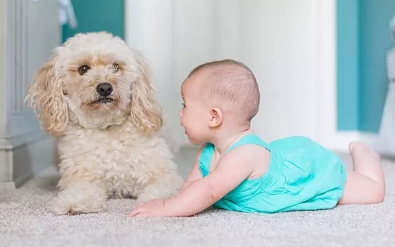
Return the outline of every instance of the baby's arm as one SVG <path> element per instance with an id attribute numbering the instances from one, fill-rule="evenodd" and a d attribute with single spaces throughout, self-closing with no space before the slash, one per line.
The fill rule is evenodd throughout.
<path id="1" fill-rule="evenodd" d="M 185 189 L 187 187 L 193 182 L 201 178 L 202 178 L 199 167 L 199 163 L 200 155 L 204 146 L 201 146 L 198 151 L 194 166 L 193 167 L 188 177 L 184 183 L 181 187 L 180 189 L 181 191 Z"/>
<path id="2" fill-rule="evenodd" d="M 166 214 L 170 216 L 190 216 L 202 212 L 235 188 L 242 182 L 249 177 L 254 170 L 255 164 L 256 161 L 251 153 L 250 145 L 244 145 L 227 154 L 213 171 L 206 177 L 196 180 L 183 189 L 179 194 L 165 201 Z"/>

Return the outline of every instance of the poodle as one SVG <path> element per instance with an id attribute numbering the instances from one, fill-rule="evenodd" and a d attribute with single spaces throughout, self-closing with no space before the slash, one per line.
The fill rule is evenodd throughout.
<path id="1" fill-rule="evenodd" d="M 173 152 L 163 133 L 164 122 L 161 108 L 155 98 L 150 67 L 144 56 L 139 52 L 127 46 L 122 39 L 106 32 L 78 33 L 55 49 L 52 56 L 36 73 L 31 84 L 28 88 L 26 99 L 30 102 L 29 106 L 36 112 L 40 126 L 45 132 L 57 138 L 57 146 L 60 162 L 58 166 L 60 177 L 58 184 L 59 193 L 50 204 L 50 210 L 57 215 L 99 212 L 106 208 L 107 198 L 135 198 L 139 204 L 151 199 L 169 197 L 177 193 L 184 179 L 178 173 L 178 166 L 173 160 Z"/>

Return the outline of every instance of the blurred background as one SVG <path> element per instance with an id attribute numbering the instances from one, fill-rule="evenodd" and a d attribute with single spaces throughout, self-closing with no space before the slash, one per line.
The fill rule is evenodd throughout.
<path id="1" fill-rule="evenodd" d="M 289 135 L 306 135 L 339 152 L 345 152 L 349 141 L 359 139 L 383 153 L 390 155 L 395 154 L 395 101 L 391 89 L 395 65 L 391 66 L 394 42 L 389 24 L 395 13 L 395 1 L 390 0 L 193 0 L 4 0 L 0 2 L 0 82 L 4 90 L 0 105 L 0 180 L 12 187 L 20 185 L 32 174 L 56 162 L 55 141 L 40 130 L 33 112 L 24 105 L 25 90 L 34 73 L 48 58 L 53 49 L 78 32 L 107 31 L 124 39 L 130 47 L 140 50 L 150 60 L 154 73 L 158 99 L 162 106 L 167 126 L 173 133 L 174 139 L 184 148 L 188 148 L 189 144 L 180 125 L 178 111 L 181 107 L 180 84 L 195 66 L 208 61 L 227 58 L 239 60 L 251 68 L 257 77 L 261 92 L 261 109 L 253 123 L 253 129 L 268 142 Z"/>

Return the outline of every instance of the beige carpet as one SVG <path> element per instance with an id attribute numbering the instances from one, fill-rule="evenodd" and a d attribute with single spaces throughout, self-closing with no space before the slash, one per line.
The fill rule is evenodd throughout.
<path id="1" fill-rule="evenodd" d="M 286 213 L 269 215 L 248 214 L 211 210 L 197 216 L 188 218 L 154 219 L 133 219 L 125 217 L 133 205 L 133 200 L 110 200 L 107 213 L 70 216 L 54 216 L 45 209 L 46 204 L 55 194 L 54 188 L 57 177 L 54 169 L 48 170 L 29 182 L 12 194 L 0 195 L 0 247 L 30 247 L 49 246 L 54 247 L 67 246 L 71 247 L 78 246 L 108 246 L 112 247 L 131 246 L 143 247 L 154 246 L 162 247 L 169 246 L 182 246 L 189 247 L 200 246 L 233 247 L 245 245 L 249 247 L 278 246 L 312 246 L 316 247 L 333 246 L 356 246 L 360 247 L 369 246 L 395 246 L 395 189 L 395 163 L 388 161 L 383 161 L 387 182 L 387 194 L 385 202 L 379 205 L 361 206 L 343 206 L 327 211 Z M 181 171 L 186 176 L 194 158 L 191 152 L 187 151 L 177 158 L 182 164 Z M 349 157 L 344 158 L 349 164 Z"/>

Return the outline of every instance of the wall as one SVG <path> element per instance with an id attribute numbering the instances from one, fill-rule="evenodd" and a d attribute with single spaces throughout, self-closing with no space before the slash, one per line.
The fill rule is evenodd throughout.
<path id="1" fill-rule="evenodd" d="M 253 126 L 257 133 L 269 141 L 289 135 L 307 135 L 329 146 L 336 143 L 332 137 L 336 134 L 335 89 L 335 34 L 334 30 L 335 16 L 334 1 L 320 0 L 311 0 L 300 2 L 292 2 L 284 0 L 273 1 L 209 0 L 176 0 L 172 1 L 154 0 L 127 1 L 125 9 L 126 13 L 125 35 L 128 44 L 143 51 L 152 62 L 155 74 L 159 97 L 169 124 L 173 129 L 175 138 L 183 145 L 189 145 L 180 125 L 177 113 L 181 106 L 180 85 L 190 71 L 198 64 L 215 59 L 232 58 L 244 62 L 253 69 L 259 81 L 262 94 L 261 111 L 255 119 Z M 326 109 L 325 113 L 320 109 Z"/>
<path id="2" fill-rule="evenodd" d="M 361 139 L 372 145 L 380 123 L 387 85 L 385 66 L 385 56 L 392 43 L 389 33 L 388 25 L 395 8 L 393 1 L 352 0 L 348 1 L 325 0 L 291 3 L 285 0 L 274 1 L 208 0 L 137 0 L 125 2 L 125 34 L 120 27 L 124 24 L 115 25 L 118 30 L 111 30 L 114 25 L 99 27 L 125 37 L 129 45 L 142 51 L 150 60 L 155 74 L 159 100 L 163 107 L 167 123 L 178 142 L 184 145 L 189 145 L 180 125 L 177 113 L 181 103 L 179 88 L 183 80 L 192 68 L 205 61 L 226 58 L 233 58 L 244 62 L 254 70 L 259 81 L 262 94 L 261 110 L 253 124 L 253 128 L 268 141 L 292 134 L 308 135 L 330 148 L 345 151 L 350 140 Z M 7 1 L 0 1 L 0 32 L 7 35 L 0 36 L 0 54 L 10 53 L 9 58 L 13 57 L 9 44 L 22 45 L 29 54 L 18 57 L 28 69 L 7 66 L 15 66 L 15 62 L 0 55 L 0 81 L 7 89 L 1 98 L 4 102 L 0 106 L 0 124 L 0 181 L 6 181 L 10 187 L 20 184 L 33 172 L 51 164 L 53 156 L 43 154 L 53 153 L 53 140 L 44 135 L 38 128 L 32 112 L 26 111 L 19 100 L 23 97 L 22 90 L 30 76 L 47 58 L 52 48 L 61 41 L 56 34 L 60 31 L 57 22 L 57 6 L 52 0 L 28 1 L 31 10 L 26 23 L 29 27 L 23 43 L 7 41 L 13 28 L 7 27 L 9 21 L 6 17 Z M 26 71 L 22 77 L 7 79 L 10 71 Z M 77 17 L 87 13 L 79 10 L 79 1 L 74 1 Z M 122 14 L 119 8 L 110 15 L 120 21 Z M 86 19 L 79 18 L 81 28 L 85 28 Z M 360 131 L 374 133 L 370 137 Z M 79 31 L 92 31 L 92 26 L 85 29 Z M 99 16 L 87 18 L 97 20 Z M 22 114 L 13 111 L 21 109 Z M 21 80 L 23 84 L 14 83 Z"/>
<path id="3" fill-rule="evenodd" d="M 337 58 L 337 124 L 337 130 L 342 131 L 352 131 L 359 130 L 360 99 L 359 64 L 360 57 L 359 40 L 360 35 L 359 30 L 359 0 L 350 0 L 346 1 L 338 0 L 336 7 L 336 28 L 337 48 L 336 52 Z"/>
<path id="4" fill-rule="evenodd" d="M 69 28 L 68 25 L 64 25 L 62 29 L 62 43 L 68 38 L 73 36 L 77 33 L 83 32 L 102 31 L 106 31 L 110 32 L 119 37 L 124 38 L 124 0 L 110 0 L 112 1 L 104 0 L 71 0 L 78 23 L 78 27 L 74 29 Z"/>
<path id="5" fill-rule="evenodd" d="M 74 0 L 73 3 L 82 29 L 72 31 L 108 30 L 117 33 L 122 24 L 106 26 L 102 20 L 121 22 L 120 16 L 125 16 L 125 39 L 129 45 L 142 51 L 150 59 L 156 78 L 157 97 L 163 107 L 167 125 L 176 140 L 183 145 L 189 144 L 179 124 L 177 113 L 181 102 L 179 88 L 182 82 L 191 69 L 197 65 L 206 61 L 225 58 L 233 58 L 244 62 L 254 70 L 259 81 L 262 93 L 261 111 L 257 116 L 253 124 L 256 131 L 268 141 L 288 135 L 307 135 L 334 149 L 346 150 L 349 141 L 359 139 L 366 141 L 370 145 L 375 146 L 387 89 L 387 82 L 385 60 L 386 53 L 392 44 L 388 26 L 394 8 L 395 2 L 388 0 L 369 1 L 365 0 L 355 0 L 343 1 L 338 0 L 293 2 L 286 1 L 196 0 L 143 0 L 125 1 L 125 14 L 119 14 L 122 7 L 120 1 L 111 6 L 97 4 L 98 11 L 86 13 L 86 3 Z M 89 20 L 100 20 L 95 23 Z"/>
<path id="6" fill-rule="evenodd" d="M 298 1 L 247 1 L 240 3 L 240 25 L 239 46 L 240 60 L 249 66 L 255 73 L 261 92 L 260 112 L 258 113 L 252 126 L 256 133 L 268 141 L 292 135 L 305 135 L 317 140 L 316 105 L 316 66 L 318 65 L 317 56 L 318 7 L 319 1 L 314 0 Z"/>
<path id="7" fill-rule="evenodd" d="M 0 1 L 0 54 L 6 54 L 7 50 L 7 36 L 5 35 L 7 31 L 7 1 Z M 5 189 L 6 184 L 10 182 L 10 177 L 9 175 L 10 171 L 10 167 L 8 167 L 7 156 L 6 152 L 0 152 L 0 192 Z M 7 57 L 4 55 L 0 55 L 0 85 L 4 87 L 6 84 L 6 71 Z M 5 116 L 7 109 L 7 101 L 6 92 L 4 89 L 0 98 L 0 115 Z M 0 117 L 0 137 L 6 137 L 6 118 L 4 117 Z"/>
<path id="8" fill-rule="evenodd" d="M 358 131 L 377 134 L 379 130 L 387 90 L 388 80 L 386 68 L 386 54 L 393 45 L 393 41 L 390 35 L 389 22 L 395 13 L 395 1 L 387 0 L 351 0 L 347 1 L 337 0 L 337 83 L 338 89 L 337 93 L 338 111 L 338 116 L 337 127 L 339 131 Z"/>
<path id="9" fill-rule="evenodd" d="M 174 69 L 174 61 L 173 26 L 173 0 L 135 0 L 125 2 L 125 41 L 131 47 L 140 51 L 148 60 L 154 74 L 154 83 L 157 94 L 157 98 L 163 110 L 165 124 L 167 127 L 166 133 L 174 140 L 174 144 L 178 149 L 178 144 L 184 143 L 184 135 L 179 124 L 178 110 L 181 106 L 181 99 L 179 95 L 179 90 L 176 85 Z"/>
<path id="10" fill-rule="evenodd" d="M 378 133 L 388 86 L 388 80 L 386 62 L 387 52 L 392 48 L 394 43 L 390 34 L 389 23 L 395 12 L 395 1 L 389 0 L 360 0 L 360 26 L 359 24 L 360 34 L 360 74 L 361 91 L 360 102 L 361 109 L 360 114 L 360 131 Z"/>
<path id="11" fill-rule="evenodd" d="M 221 29 L 217 27 L 220 21 L 227 25 L 237 24 L 237 19 L 234 14 L 238 6 L 238 0 L 219 1 L 205 0 L 198 1 L 194 0 L 142 0 L 125 2 L 125 30 L 126 42 L 132 47 L 141 51 L 149 60 L 154 73 L 157 97 L 163 109 L 167 131 L 173 138 L 176 144 L 188 145 L 188 141 L 181 127 L 178 112 L 181 107 L 180 85 L 191 70 L 200 63 L 222 57 L 230 51 L 234 56 L 238 51 L 238 46 L 236 46 L 238 29 L 230 26 Z M 224 19 L 219 16 L 235 17 Z M 220 4 L 224 8 L 219 8 Z"/>
<path id="12" fill-rule="evenodd" d="M 43 133 L 39 126 L 34 114 L 24 103 L 26 90 L 34 73 L 47 59 L 53 48 L 60 43 L 60 31 L 58 23 L 58 7 L 57 2 L 51 0 L 29 1 L 19 1 L 8 0 L 0 2 L 0 11 L 4 11 L 0 16 L 0 85 L 3 89 L 3 103 L 0 108 L 0 179 L 0 189 L 13 189 L 22 184 L 33 174 L 54 163 L 54 140 Z"/>

